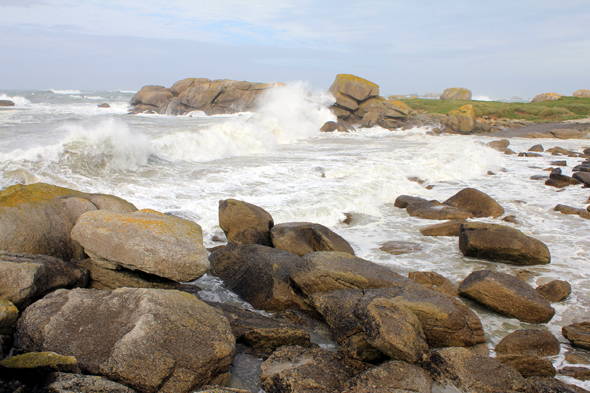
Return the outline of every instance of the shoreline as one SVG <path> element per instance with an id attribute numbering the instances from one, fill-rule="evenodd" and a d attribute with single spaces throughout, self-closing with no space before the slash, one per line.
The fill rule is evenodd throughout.
<path id="1" fill-rule="evenodd" d="M 527 134 L 534 133 L 549 134 L 551 131 L 559 129 L 570 129 L 574 130 L 579 128 L 581 124 L 584 124 L 583 128 L 590 131 L 590 117 L 585 119 L 561 122 L 543 123 L 537 123 L 519 128 L 507 129 L 500 131 L 487 134 L 486 136 L 508 138 L 517 137 L 526 138 Z"/>

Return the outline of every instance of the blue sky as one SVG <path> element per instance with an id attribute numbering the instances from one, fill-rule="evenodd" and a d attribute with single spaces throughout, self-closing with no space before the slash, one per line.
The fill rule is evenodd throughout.
<path id="1" fill-rule="evenodd" d="M 502 98 L 518 97 L 529 98 L 539 93 L 554 92 L 570 95 L 577 89 L 590 89 L 590 0 L 407 0 L 323 1 L 301 0 L 219 0 L 215 1 L 173 0 L 114 1 L 110 0 L 0 0 L 0 89 L 56 89 L 137 90 L 148 83 L 170 86 L 176 81 L 188 77 L 222 78 L 263 82 L 306 80 L 317 89 L 328 89 L 337 73 L 351 73 L 378 83 L 383 95 L 437 92 L 456 86 L 470 88 L 474 94 Z"/>

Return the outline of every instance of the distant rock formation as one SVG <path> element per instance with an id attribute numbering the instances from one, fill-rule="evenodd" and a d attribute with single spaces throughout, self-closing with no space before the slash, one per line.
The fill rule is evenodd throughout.
<path id="1" fill-rule="evenodd" d="M 395 101 L 387 100 L 379 95 L 379 86 L 374 83 L 359 77 L 348 74 L 339 74 L 328 91 L 335 97 L 336 102 L 331 109 L 338 119 L 346 121 L 352 124 L 359 124 L 366 127 L 370 127 L 376 125 L 389 129 L 393 129 L 401 127 L 406 121 L 408 116 L 414 111 L 402 101 L 393 100 Z"/>
<path id="2" fill-rule="evenodd" d="M 453 88 L 448 88 L 443 91 L 442 95 L 440 95 L 440 99 L 457 100 L 472 100 L 472 92 L 467 89 L 459 87 Z"/>
<path id="3" fill-rule="evenodd" d="M 9 100 L 0 100 L 0 107 L 4 107 L 15 106 L 15 103 Z"/>
<path id="4" fill-rule="evenodd" d="M 130 103 L 132 107 L 130 113 L 154 113 L 172 115 L 182 115 L 195 111 L 202 111 L 208 115 L 236 113 L 255 109 L 256 101 L 263 92 L 274 87 L 284 85 L 277 83 L 258 83 L 228 80 L 211 80 L 204 78 L 188 78 L 177 82 L 170 88 L 151 85 L 144 86 L 132 99 Z"/>
<path id="5" fill-rule="evenodd" d="M 573 96 L 579 98 L 590 98 L 590 90 L 584 89 L 580 89 L 573 93 Z"/>
<path id="6" fill-rule="evenodd" d="M 427 93 L 423 96 L 426 98 L 440 98 L 441 94 L 442 93 L 431 92 L 429 93 Z"/>
<path id="7" fill-rule="evenodd" d="M 563 97 L 563 95 L 556 93 L 543 93 L 545 94 L 540 94 L 535 96 L 532 101 L 533 102 L 552 101 L 557 100 L 562 97 Z"/>

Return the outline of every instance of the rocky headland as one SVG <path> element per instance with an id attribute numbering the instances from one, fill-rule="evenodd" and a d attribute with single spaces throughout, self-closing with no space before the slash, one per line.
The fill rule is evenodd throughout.
<path id="1" fill-rule="evenodd" d="M 453 387 L 463 392 L 583 392 L 554 378 L 557 372 L 583 379 L 583 367 L 556 370 L 549 358 L 561 352 L 559 340 L 546 330 L 538 330 L 545 324 L 550 324 L 556 312 L 554 305 L 580 289 L 558 279 L 534 289 L 522 278 L 490 269 L 475 270 L 458 285 L 435 272 L 411 272 L 406 278 L 388 267 L 357 257 L 348 241 L 319 223 L 297 222 L 275 224 L 273 217 L 261 207 L 235 199 L 219 201 L 219 223 L 229 243 L 210 251 L 204 248 L 202 230 L 196 222 L 150 210 L 137 210 L 132 204 L 110 195 L 85 193 L 46 184 L 14 185 L 0 192 L 0 335 L 4 360 L 0 361 L 0 391 L 97 392 L 245 392 L 231 387 L 230 367 L 237 353 L 263 358 L 260 376 L 265 392 L 430 392 L 434 384 Z M 442 224 L 420 229 L 424 236 L 456 236 L 459 252 L 471 258 L 526 267 L 551 263 L 551 252 L 544 243 L 507 224 L 504 208 L 487 194 L 469 187 L 442 202 L 400 194 L 394 204 L 416 218 L 443 220 Z M 490 357 L 482 324 L 478 316 L 463 299 L 468 299 L 504 317 L 517 319 L 540 327 L 514 331 L 497 344 L 495 357 Z M 187 283 L 207 273 L 219 277 L 227 288 L 264 313 L 199 299 L 200 288 Z M 582 351 L 588 350 L 589 323 L 579 323 L 564 327 L 562 336 Z M 413 252 L 420 247 L 388 243 L 382 248 L 388 252 Z M 326 336 L 338 350 L 321 349 L 312 337 Z"/>

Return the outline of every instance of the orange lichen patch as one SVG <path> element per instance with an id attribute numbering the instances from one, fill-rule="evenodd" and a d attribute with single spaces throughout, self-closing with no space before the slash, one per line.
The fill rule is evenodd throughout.
<path id="1" fill-rule="evenodd" d="M 22 185 L 20 184 L 8 187 L 0 195 L 0 207 L 16 207 L 24 205 L 22 204 L 34 205 L 51 201 L 61 197 L 72 196 L 79 196 L 84 194 L 81 192 L 61 187 L 42 183 L 37 183 L 29 185 Z"/>
<path id="2" fill-rule="evenodd" d="M 365 79 L 349 74 L 339 74 L 330 88 L 329 91 L 333 94 L 337 92 L 347 95 L 359 101 L 363 101 L 372 96 L 379 96 L 379 86 L 376 84 Z"/>
<path id="3" fill-rule="evenodd" d="M 412 108 L 407 105 L 403 102 L 399 100 L 395 100 L 391 101 L 388 100 L 388 107 L 401 113 L 405 115 L 407 115 L 413 111 Z"/>

